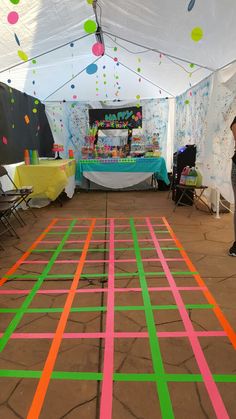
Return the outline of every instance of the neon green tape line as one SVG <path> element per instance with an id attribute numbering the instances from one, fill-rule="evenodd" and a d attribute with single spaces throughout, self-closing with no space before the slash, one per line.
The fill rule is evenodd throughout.
<path id="1" fill-rule="evenodd" d="M 13 332 L 14 332 L 21 320 L 32 301 L 35 295 L 40 288 L 45 278 L 50 271 L 54 263 L 65 243 L 70 235 L 76 221 L 75 219 L 71 224 L 64 236 L 61 242 L 55 251 L 51 258 L 49 262 L 44 269 L 42 273 L 38 278 L 37 282 L 34 285 L 32 289 L 25 299 L 22 305 L 18 310 L 16 314 L 6 329 L 3 335 L 0 339 L 0 353 L 4 349 Z"/>
<path id="2" fill-rule="evenodd" d="M 135 224 L 133 219 L 131 217 L 130 224 L 134 245 L 140 283 L 142 290 L 143 301 L 145 310 L 145 314 L 151 352 L 153 367 L 156 378 L 156 384 L 160 405 L 161 410 L 163 418 L 168 419 L 173 419 L 174 415 L 169 392 L 167 383 L 165 378 L 165 374 L 159 342 L 157 337 L 157 333 L 154 318 L 147 284 L 139 246 L 137 232 L 135 228 Z"/>
<path id="3" fill-rule="evenodd" d="M 36 275 L 10 275 L 5 277 L 12 279 L 37 279 L 40 277 Z M 199 272 L 191 271 L 172 271 L 171 273 L 172 275 L 181 276 L 188 276 L 197 275 L 198 273 Z M 73 279 L 73 275 L 64 274 L 66 275 L 64 275 L 58 274 L 54 275 L 48 275 L 44 278 L 53 279 Z M 115 274 L 116 279 L 117 278 L 122 277 L 126 278 L 133 277 L 138 277 L 138 273 L 136 272 L 131 272 L 129 273 L 119 273 Z M 108 273 L 102 274 L 103 273 L 99 274 L 83 274 L 82 273 L 81 278 L 93 278 L 108 277 Z M 148 272 L 144 274 L 146 275 L 144 276 L 165 276 L 165 272 Z"/>
<path id="4" fill-rule="evenodd" d="M 102 373 L 80 372 L 75 372 L 53 371 L 51 377 L 52 379 L 69 380 L 100 381 L 104 378 Z M 113 376 L 114 381 L 121 382 L 154 382 L 157 380 L 157 376 L 154 374 L 149 374 L 115 373 Z M 43 371 L 23 370 L 0 370 L 0 378 L 40 378 Z M 203 382 L 202 376 L 199 374 L 165 374 L 164 377 L 167 382 Z M 218 383 L 236 383 L 236 375 L 224 374 L 226 375 L 215 374 L 213 377 L 214 381 Z"/>
<path id="5" fill-rule="evenodd" d="M 63 312 L 63 308 L 32 308 L 25 310 L 25 313 L 59 313 Z M 97 307 L 87 307 L 71 308 L 70 312 L 106 312 L 106 307 L 99 306 Z M 115 306 L 115 311 L 142 311 L 145 309 L 144 306 Z M 175 305 L 154 305 L 151 310 L 177 310 L 179 306 Z M 215 306 L 210 304 L 199 305 L 195 304 L 191 305 L 192 304 L 187 304 L 184 308 L 191 309 L 211 309 Z M 19 309 L 15 308 L 0 308 L 0 313 L 17 313 Z"/>

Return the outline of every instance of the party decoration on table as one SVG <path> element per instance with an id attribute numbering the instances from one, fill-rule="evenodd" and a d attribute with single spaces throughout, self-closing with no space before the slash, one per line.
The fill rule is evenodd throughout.
<path id="1" fill-rule="evenodd" d="M 61 158 L 59 153 L 64 151 L 64 146 L 61 144 L 55 144 L 54 142 L 53 146 L 52 151 L 58 154 L 57 155 L 55 158 L 55 160 L 56 160 L 63 159 Z"/>
<path id="2" fill-rule="evenodd" d="M 196 27 L 194 28 L 193 28 L 191 33 L 191 37 L 194 42 L 199 42 L 203 37 L 203 31 L 201 27 Z"/>
<path id="3" fill-rule="evenodd" d="M 193 8 L 195 4 L 195 0 L 190 0 L 188 7 L 188 8 L 189 13 Z"/>
<path id="4" fill-rule="evenodd" d="M 90 126 L 97 126 L 97 128 L 115 129 L 120 128 L 128 129 L 129 128 L 138 128 L 142 126 L 142 107 L 129 107 L 131 108 L 127 108 L 95 109 L 89 109 L 89 116 Z"/>

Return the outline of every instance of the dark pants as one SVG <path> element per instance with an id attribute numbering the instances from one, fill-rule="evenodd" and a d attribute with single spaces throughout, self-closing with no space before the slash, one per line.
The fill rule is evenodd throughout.
<path id="1" fill-rule="evenodd" d="M 231 179 L 232 183 L 233 190 L 234 194 L 234 202 L 235 206 L 234 215 L 234 239 L 236 242 L 236 164 L 234 163 L 232 163 Z"/>

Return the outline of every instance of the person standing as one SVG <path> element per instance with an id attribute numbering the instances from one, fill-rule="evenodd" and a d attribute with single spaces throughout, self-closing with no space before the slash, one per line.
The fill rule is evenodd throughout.
<path id="1" fill-rule="evenodd" d="M 230 128 L 232 131 L 234 137 L 235 145 L 235 150 L 234 154 L 232 158 L 232 164 L 231 179 L 234 195 L 234 202 L 235 206 L 234 215 L 234 240 L 235 240 L 233 244 L 230 248 L 228 254 L 231 256 L 236 257 L 236 117 L 235 117 L 230 127 Z"/>

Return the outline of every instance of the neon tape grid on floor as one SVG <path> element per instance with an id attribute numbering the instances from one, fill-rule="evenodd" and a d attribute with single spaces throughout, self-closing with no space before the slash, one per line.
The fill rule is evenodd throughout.
<path id="1" fill-rule="evenodd" d="M 47 228 L 20 259 L 12 267 L 0 282 L 4 286 L 0 290 L 0 296 L 26 296 L 20 308 L 6 307 L 0 308 L 1 315 L 13 313 L 13 318 L 5 330 L 0 332 L 0 347 L 2 352 L 10 342 L 37 340 L 39 345 L 42 339 L 51 340 L 51 345 L 42 371 L 4 369 L 0 370 L 0 378 L 14 378 L 37 379 L 38 384 L 28 415 L 28 419 L 37 419 L 40 415 L 47 393 L 50 380 L 88 381 L 101 382 L 100 419 L 111 419 L 113 412 L 113 398 L 114 382 L 134 382 L 139 383 L 152 382 L 155 386 L 163 418 L 174 418 L 175 411 L 168 383 L 201 383 L 205 387 L 216 416 L 221 419 L 230 418 L 216 383 L 236 383 L 236 376 L 232 374 L 216 374 L 211 372 L 199 342 L 199 338 L 211 338 L 216 339 L 228 337 L 234 345 L 236 341 L 235 334 L 178 240 L 164 217 L 148 218 L 105 219 L 57 219 L 52 221 Z M 70 339 L 95 339 L 104 344 L 105 351 L 102 371 L 95 372 L 69 371 L 54 371 L 55 365 L 62 341 Z M 146 339 L 149 343 L 154 373 L 126 373 L 116 372 L 114 358 L 115 354 L 114 339 Z M 200 373 L 179 374 L 167 373 L 164 368 L 163 354 L 160 343 L 166 339 L 173 340 L 183 338 L 189 341 Z M 60 313 L 60 319 L 54 333 L 47 331 L 36 333 L 19 333 L 16 328 L 27 313 Z M 91 332 L 67 333 L 66 328 L 69 314 L 94 313 L 106 314 L 106 330 Z M 146 320 L 146 331 L 139 332 L 115 331 L 115 313 L 144 313 Z M 188 310 L 206 310 L 214 312 L 224 330 L 195 330 L 189 317 Z M 155 313 L 174 312 L 179 313 L 184 326 L 184 330 L 168 331 L 157 330 L 154 318 Z M 31 303 L 38 294 L 52 296 L 65 294 L 66 301 L 64 307 L 32 307 Z M 88 305 L 84 307 L 73 306 L 74 296 L 79 295 L 105 295 L 108 303 L 96 306 Z M 160 292 L 171 293 L 175 304 L 151 304 L 151 296 L 154 291 L 158 297 Z M 182 297 L 183 293 L 187 295 L 205 295 L 206 304 L 184 304 Z M 7 279 L 14 281 L 34 281 L 32 289 L 16 289 L 8 288 Z M 23 274 L 17 270 L 22 266 L 30 264 L 41 267 L 41 274 Z M 88 288 L 79 288 L 79 281 L 86 280 L 107 280 L 107 287 L 98 282 L 99 286 Z M 137 304 L 121 305 L 115 303 L 115 296 L 120 292 L 128 301 L 130 296 L 137 298 Z M 122 279 L 139 281 L 139 285 L 134 287 L 116 287 Z M 58 279 L 57 289 L 41 289 L 42 284 Z M 117 265 L 122 269 L 124 263 L 136 265 L 131 272 L 119 272 Z M 60 265 L 68 267 L 66 274 L 50 273 L 56 265 L 60 269 Z M 117 251 L 132 252 L 132 256 L 124 259 L 117 258 Z M 176 270 L 168 267 L 173 261 L 177 267 L 179 262 L 184 263 L 187 269 Z M 90 253 L 101 252 L 104 256 L 91 261 L 87 258 Z M 120 228 L 130 229 L 126 234 L 127 239 L 117 239 L 117 234 L 124 234 Z M 31 255 L 37 256 L 43 253 L 47 256 L 43 260 L 31 260 Z M 177 286 L 176 282 L 179 278 L 186 279 L 186 286 Z M 72 240 L 73 235 L 78 233 L 78 229 L 84 238 L 80 240 Z M 94 234 L 104 234 L 104 240 L 93 240 Z M 75 256 L 72 260 L 66 259 L 67 252 L 74 252 Z M 170 258 L 166 252 L 173 250 L 178 257 Z M 55 235 L 56 230 L 58 240 L 47 240 L 48 235 Z M 65 280 L 72 280 L 71 288 L 65 289 Z M 104 273 L 97 273 L 97 265 L 105 267 Z M 166 282 L 166 286 L 158 286 L 158 282 L 162 277 Z M 196 279 L 196 286 L 188 285 L 188 279 Z M 143 251 L 152 251 L 152 258 L 143 255 Z M 83 272 L 85 266 L 90 268 L 91 273 Z M 68 272 L 71 263 L 73 267 L 74 274 Z M 56 244 L 52 250 L 47 244 Z M 60 287 L 60 280 L 63 280 L 64 287 Z M 65 248 L 73 243 L 73 248 Z M 149 278 L 153 281 L 150 287 Z M 164 233 L 169 237 L 163 238 Z M 155 278 L 157 286 L 153 283 Z M 127 247 L 130 242 L 132 247 Z M 158 265 L 154 268 L 156 261 Z M 147 266 L 151 262 L 152 266 Z"/>

